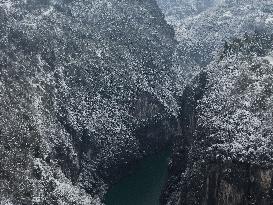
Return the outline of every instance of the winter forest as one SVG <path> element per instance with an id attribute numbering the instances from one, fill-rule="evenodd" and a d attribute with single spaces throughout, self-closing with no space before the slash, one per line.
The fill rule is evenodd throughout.
<path id="1" fill-rule="evenodd" d="M 0 0 L 0 205 L 272 205 L 273 201 L 273 0 Z"/>

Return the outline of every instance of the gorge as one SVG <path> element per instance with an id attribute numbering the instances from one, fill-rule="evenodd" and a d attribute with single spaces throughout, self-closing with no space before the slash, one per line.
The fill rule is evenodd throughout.
<path id="1" fill-rule="evenodd" d="M 125 177 L 111 188 L 106 195 L 105 205 L 125 205 L 129 204 L 134 205 L 158 205 L 160 201 L 160 197 L 166 181 L 167 173 L 168 162 L 170 155 L 170 151 L 162 151 L 160 154 L 155 154 L 146 158 L 146 159 L 140 161 L 134 169 L 132 173 Z"/>
<path id="2" fill-rule="evenodd" d="M 273 131 L 272 127 L 273 89 L 273 2 L 269 0 L 260 1 L 254 0 L 97 0 L 0 0 L 0 192 L 0 205 L 103 205 L 147 205 L 250 205 L 271 205 L 273 200 Z"/>

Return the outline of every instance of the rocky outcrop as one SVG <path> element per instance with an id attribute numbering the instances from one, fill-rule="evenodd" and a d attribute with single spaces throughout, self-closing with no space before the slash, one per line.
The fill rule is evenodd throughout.
<path id="1" fill-rule="evenodd" d="M 268 205 L 272 204 L 272 167 L 264 167 L 246 163 L 236 162 L 217 162 L 213 163 L 197 161 L 193 166 L 191 172 L 193 173 L 187 173 L 187 182 L 182 183 L 176 199 L 169 201 L 169 204 L 195 204 L 217 205 L 219 204 L 232 205 L 243 204 L 241 205 L 258 204 Z"/>
<path id="2" fill-rule="evenodd" d="M 271 205 L 273 200 L 272 189 L 272 174 L 273 170 L 272 155 L 272 126 L 268 124 L 272 119 L 271 111 L 272 97 L 272 86 L 267 83 L 272 82 L 272 65 L 270 59 L 272 51 L 272 35 L 258 31 L 254 36 L 246 36 L 242 39 L 235 39 L 231 44 L 227 44 L 219 60 L 211 63 L 206 72 L 201 74 L 187 87 L 181 100 L 181 111 L 179 116 L 182 133 L 176 140 L 172 158 L 169 168 L 169 178 L 161 199 L 161 204 L 180 204 L 186 205 L 197 204 L 218 205 L 222 204 L 237 205 L 257 204 Z M 256 89 L 256 85 L 260 85 L 260 89 Z"/>
<path id="3" fill-rule="evenodd" d="M 230 163 L 220 164 L 216 164 L 207 165 L 207 171 L 208 175 L 206 179 L 206 186 L 205 190 L 206 196 L 203 200 L 204 204 L 221 204 L 225 205 L 242 204 L 258 204 L 265 205 L 272 204 L 273 193 L 272 192 L 273 186 L 272 182 L 273 176 L 273 168 L 265 168 L 245 163 L 246 164 L 240 163 L 232 162 Z"/>
<path id="4" fill-rule="evenodd" d="M 168 180 L 164 189 L 162 193 L 161 200 L 161 204 L 166 204 L 170 203 L 176 204 L 181 201 L 180 196 L 182 192 L 181 188 L 181 183 L 184 179 L 183 178 L 183 172 L 184 174 L 188 168 L 189 171 L 189 164 L 195 159 L 191 159 L 191 151 L 195 139 L 193 138 L 196 127 L 197 116 L 196 112 L 197 112 L 196 108 L 199 100 L 203 97 L 205 90 L 207 82 L 207 73 L 202 73 L 193 81 L 192 85 L 188 85 L 185 89 L 183 95 L 180 100 L 180 113 L 178 117 L 179 121 L 178 127 L 179 133 L 176 137 L 174 141 L 173 148 L 173 152 L 169 166 L 168 176 Z"/>
<path id="5" fill-rule="evenodd" d="M 173 58 L 173 69 L 177 74 L 177 93 L 180 104 L 179 125 L 182 134 L 175 139 L 173 153 L 169 168 L 169 177 L 165 189 L 162 194 L 161 204 L 272 204 L 271 186 L 266 189 L 261 188 L 263 183 L 258 173 L 271 172 L 272 168 L 272 115 L 271 110 L 272 102 L 272 81 L 272 1 L 246 1 L 212 0 L 208 1 L 190 0 L 175 1 L 171 0 L 158 1 L 165 14 L 167 21 L 174 26 L 178 43 Z M 268 177 L 266 181 L 270 185 L 272 177 Z M 250 177 L 255 171 L 255 181 Z M 226 174 L 226 170 L 231 170 L 231 175 Z M 199 80 L 204 76 L 205 81 Z M 240 176 L 240 181 L 235 175 Z"/>

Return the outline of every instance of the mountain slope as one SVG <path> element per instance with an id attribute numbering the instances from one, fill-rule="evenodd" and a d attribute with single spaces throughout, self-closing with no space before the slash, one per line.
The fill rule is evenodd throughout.
<path id="1" fill-rule="evenodd" d="M 157 0 L 160 6 L 164 12 L 168 23 L 174 26 L 177 41 L 179 42 L 173 57 L 174 64 L 173 69 L 177 74 L 177 84 L 179 95 L 182 95 L 184 86 L 181 86 L 189 81 L 199 72 L 212 61 L 218 58 L 224 46 L 225 42 L 232 41 L 233 38 L 242 38 L 245 33 L 252 35 L 257 31 L 263 30 L 269 32 L 271 31 L 273 26 L 272 17 L 272 1 L 266 0 L 261 2 L 255 0 L 250 2 L 245 0 L 235 1 L 237 0 L 183 0 L 171 0 L 163 1 Z"/>
<path id="2" fill-rule="evenodd" d="M 56 1 L 52 0 L 42 1 L 5 0 L 0 2 L 0 70 L 1 118 L 0 123 L 1 137 L 0 150 L 1 154 L 0 167 L 0 200 L 2 204 L 89 204 L 98 203 L 105 192 L 108 184 L 118 172 L 120 166 L 124 166 L 143 155 L 143 146 L 135 133 L 152 118 L 163 119 L 170 116 L 178 109 L 172 94 L 172 86 L 171 57 L 175 43 L 172 29 L 166 23 L 155 1 L 128 1 L 110 0 L 80 1 L 68 0 Z"/>
<path id="3" fill-rule="evenodd" d="M 162 204 L 272 204 L 272 115 L 271 111 L 272 103 L 272 25 L 272 1 L 200 1 L 196 0 L 182 1 L 159 1 L 158 1 L 165 14 L 167 21 L 174 26 L 178 43 L 173 59 L 174 64 L 172 69 L 177 73 L 177 95 L 181 97 L 179 101 L 180 109 L 179 117 L 181 128 L 181 135 L 176 138 L 170 165 L 168 182 L 162 196 Z"/>
<path id="4" fill-rule="evenodd" d="M 169 179 L 162 197 L 162 204 L 266 204 L 271 204 L 273 199 L 272 190 L 273 168 L 272 137 L 272 68 L 272 49 L 273 41 L 272 34 L 264 32 L 256 32 L 255 35 L 246 35 L 241 39 L 235 39 L 229 44 L 225 44 L 225 48 L 217 60 L 211 62 L 204 71 L 197 76 L 186 88 L 181 99 L 181 109 L 179 117 L 182 133 L 176 140 L 173 154 L 169 169 Z"/>
<path id="5" fill-rule="evenodd" d="M 175 31 L 166 22 L 155 0 L 59 0 L 1 0 L 0 5 L 0 188 L 0 204 L 20 205 L 25 204 L 100 204 L 109 185 L 121 178 L 136 160 L 166 147 L 169 143 L 173 143 L 173 153 L 169 167 L 169 178 L 162 196 L 162 204 L 255 204 L 270 205 L 273 199 L 272 182 L 272 50 L 273 4 L 271 0 L 258 1 L 236 0 L 178 0 L 158 1 L 166 16 L 167 21 L 174 26 Z"/>

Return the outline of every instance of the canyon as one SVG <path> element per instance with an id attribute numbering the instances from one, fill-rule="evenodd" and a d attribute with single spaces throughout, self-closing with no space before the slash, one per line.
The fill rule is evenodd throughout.
<path id="1" fill-rule="evenodd" d="M 138 163 L 151 164 L 150 157 L 160 155 L 170 148 L 170 154 L 163 159 L 169 161 L 158 168 L 166 171 L 155 198 L 160 198 L 161 205 L 220 205 L 251 205 L 271 205 L 273 200 L 273 154 L 272 139 L 273 68 L 271 60 L 273 53 L 273 42 L 272 27 L 273 5 L 271 1 L 196 0 L 162 1 L 148 0 L 57 0 L 2 0 L 0 4 L 0 182 L 0 205 L 7 205 L 73 205 L 102 205 L 112 189 L 133 173 Z M 156 172 L 157 162 L 154 168 L 152 172 Z"/>

